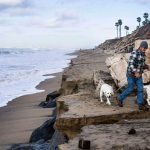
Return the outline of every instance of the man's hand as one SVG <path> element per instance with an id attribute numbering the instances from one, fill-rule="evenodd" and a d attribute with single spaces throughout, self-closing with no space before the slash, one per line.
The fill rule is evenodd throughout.
<path id="1" fill-rule="evenodd" d="M 136 71 L 135 76 L 136 78 L 140 78 L 141 76 L 141 74 L 137 72 Z"/>

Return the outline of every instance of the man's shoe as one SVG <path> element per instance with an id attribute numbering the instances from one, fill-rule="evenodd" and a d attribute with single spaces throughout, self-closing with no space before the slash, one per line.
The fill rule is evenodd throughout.
<path id="1" fill-rule="evenodd" d="M 148 111 L 149 111 L 149 108 L 143 105 L 141 105 L 140 107 L 139 105 L 139 110 Z"/>
<path id="2" fill-rule="evenodd" d="M 123 102 L 121 102 L 116 96 L 117 103 L 119 107 L 123 107 Z"/>

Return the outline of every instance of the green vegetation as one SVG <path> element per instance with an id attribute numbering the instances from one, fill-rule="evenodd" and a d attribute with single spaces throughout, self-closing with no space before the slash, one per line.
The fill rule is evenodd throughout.
<path id="1" fill-rule="evenodd" d="M 128 35 L 129 26 L 128 28 L 128 26 L 124 26 L 124 28 L 126 31 L 126 35 Z"/>
<path id="2" fill-rule="evenodd" d="M 139 27 L 140 27 L 141 19 L 141 17 L 137 17 L 137 22 L 139 23 Z"/>
<path id="3" fill-rule="evenodd" d="M 145 18 L 145 21 L 142 22 L 143 24 L 144 25 L 148 24 L 150 21 L 148 20 L 149 14 L 148 13 L 144 13 L 143 17 Z"/>
<path id="4" fill-rule="evenodd" d="M 115 24 L 115 25 L 117 29 L 117 39 L 118 37 L 118 27 L 119 25 L 117 21 Z"/>
<path id="5" fill-rule="evenodd" d="M 121 30 L 122 20 L 120 19 L 118 20 L 119 28 L 119 37 L 121 37 Z"/>

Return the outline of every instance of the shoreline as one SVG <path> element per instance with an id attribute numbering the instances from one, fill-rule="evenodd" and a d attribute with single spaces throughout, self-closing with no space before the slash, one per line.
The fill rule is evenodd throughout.
<path id="1" fill-rule="evenodd" d="M 49 62 L 50 67 L 47 66 L 47 69 L 38 69 L 38 66 L 34 71 L 33 67 L 29 72 L 31 73 L 28 73 L 26 69 L 25 74 L 25 76 L 20 75 L 16 76 L 17 75 L 17 71 L 13 74 L 13 78 L 11 78 L 11 76 L 5 77 L 5 72 L 4 73 L 4 77 L 2 76 L 1 92 L 1 99 L 0 108 L 1 108 L 8 105 L 7 104 L 18 97 L 20 97 L 24 95 L 35 94 L 33 93 L 43 92 L 35 88 L 41 82 L 49 78 L 53 78 L 55 73 L 63 72 L 64 68 L 68 67 L 71 59 L 75 57 L 77 57 L 69 54 L 73 52 L 72 51 L 70 52 L 61 52 L 61 54 L 57 59 L 61 56 L 62 58 L 59 60 L 63 63 L 60 64 L 54 61 L 54 64 L 51 59 Z M 51 64 L 57 66 L 51 66 Z M 26 74 L 30 74 L 28 76 Z M 35 77 L 33 77 L 34 75 L 35 73 Z M 5 83 L 5 81 L 6 82 L 6 86 Z M 3 84 L 4 81 L 4 86 Z M 19 77 L 19 81 L 18 79 Z M 48 63 L 47 64 L 48 66 Z M 7 76 L 7 73 L 6 75 Z M 27 77 L 27 80 L 26 78 Z M 5 80 L 6 78 L 6 81 Z"/>
<path id="2" fill-rule="evenodd" d="M 40 82 L 35 88 L 41 90 L 46 90 L 44 91 L 35 93 L 21 96 L 16 98 L 9 102 L 6 106 L 0 107 L 0 120 L 1 124 L 0 129 L 0 150 L 3 150 L 9 148 L 12 144 L 28 143 L 29 141 L 30 136 L 33 130 L 40 126 L 42 124 L 50 117 L 52 112 L 53 112 L 53 109 L 47 108 L 44 109 L 38 106 L 39 102 L 45 101 L 47 94 L 59 89 L 61 84 L 61 80 L 62 74 L 64 72 L 61 72 L 57 73 L 51 74 L 51 76 L 55 76 L 54 78 L 50 78 L 46 79 L 45 80 Z"/>
<path id="3" fill-rule="evenodd" d="M 41 75 L 44 77 L 43 80 L 40 80 L 36 83 L 38 84 L 33 84 L 31 87 L 33 88 L 29 90 L 26 89 L 24 90 L 25 92 L 22 91 L 22 93 L 15 96 L 13 94 L 12 98 L 8 98 L 7 101 L 8 102 L 3 105 L 0 105 L 0 109 L 7 106 L 10 102 L 18 98 L 23 96 L 28 95 L 39 93 L 44 92 L 45 89 L 42 89 L 38 88 L 40 89 L 37 88 L 41 82 L 42 82 L 48 79 L 52 79 L 55 78 L 55 74 L 59 73 L 59 72 L 63 72 L 64 71 L 61 71 L 54 73 Z"/>

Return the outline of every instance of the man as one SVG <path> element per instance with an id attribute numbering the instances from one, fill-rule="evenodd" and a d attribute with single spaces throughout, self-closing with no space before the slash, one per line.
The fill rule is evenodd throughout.
<path id="1" fill-rule="evenodd" d="M 139 48 L 137 50 L 133 50 L 129 59 L 127 70 L 127 77 L 128 87 L 118 96 L 117 100 L 120 107 L 123 107 L 123 102 L 126 97 L 130 94 L 131 94 L 135 85 L 136 85 L 137 89 L 137 103 L 139 107 L 139 110 L 143 110 L 145 111 L 149 110 L 144 104 L 144 100 L 143 83 L 142 74 L 144 69 L 149 69 L 147 65 L 145 63 L 145 52 L 148 47 L 148 43 L 146 41 L 142 41 Z"/>

